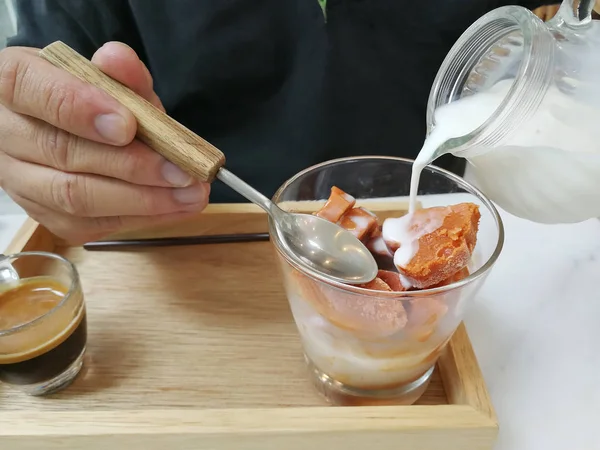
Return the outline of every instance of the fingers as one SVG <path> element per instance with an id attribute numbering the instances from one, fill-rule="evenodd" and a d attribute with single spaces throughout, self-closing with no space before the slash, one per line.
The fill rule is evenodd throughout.
<path id="1" fill-rule="evenodd" d="M 550 6 L 545 6 L 539 7 L 534 10 L 533 11 L 534 14 L 542 20 L 547 21 L 551 20 L 556 14 L 558 11 L 560 7 L 560 5 L 552 5 Z"/>
<path id="2" fill-rule="evenodd" d="M 149 216 L 201 210 L 207 205 L 211 186 L 202 182 L 183 188 L 171 188 L 140 186 L 112 178 L 88 174 L 66 173 L 47 167 L 18 160 L 0 152 L 0 184 L 15 194 L 55 211 L 72 216 L 81 217 Z"/>
<path id="3" fill-rule="evenodd" d="M 136 121 L 131 112 L 110 96 L 99 89 L 82 81 L 35 55 L 18 47 L 11 47 L 0 51 L 0 103 L 12 111 L 28 115 L 39 119 L 78 136 L 100 142 L 116 145 L 125 145 L 134 138 L 137 126 Z"/>
<path id="4" fill-rule="evenodd" d="M 94 174 L 115 178 L 139 185 L 183 187 L 192 184 L 193 178 L 136 139 L 126 146 L 120 147 L 103 144 L 80 138 L 36 119 L 13 113 L 0 106 L 0 136 L 4 137 L 0 145 L 0 149 L 16 159 L 50 167 L 65 172 Z"/>
<path id="5" fill-rule="evenodd" d="M 131 113 L 109 95 L 43 60 L 33 48 L 10 48 L 0 51 L 0 184 L 29 214 L 56 234 L 71 241 L 73 237 L 82 242 L 104 236 L 115 231 L 184 218 L 204 208 L 208 202 L 210 185 L 196 182 L 187 174 L 135 139 L 137 124 Z M 162 105 L 153 90 L 152 78 L 148 70 L 132 49 L 122 44 L 111 43 L 104 46 L 94 55 L 93 62 L 108 75 L 120 81 L 161 109 Z"/>
<path id="6" fill-rule="evenodd" d="M 105 73 L 111 77 L 127 86 L 150 102 L 155 106 L 164 111 L 164 107 L 153 89 L 153 80 L 151 75 L 144 63 L 140 60 L 135 51 L 125 44 L 118 42 L 108 42 L 96 52 L 92 58 L 92 62 Z"/>
<path id="7" fill-rule="evenodd" d="M 20 196 L 9 190 L 7 194 L 16 202 L 25 209 L 30 217 L 42 224 L 54 234 L 74 245 L 81 244 L 99 239 L 118 231 L 138 229 L 186 219 L 196 214 L 195 212 L 184 212 L 154 216 L 124 216 L 89 218 L 79 218 L 60 213 Z"/>
<path id="8" fill-rule="evenodd" d="M 549 9 L 548 13 L 547 14 L 547 20 L 554 18 L 554 17 L 558 12 L 560 8 L 560 5 L 553 5 L 548 7 Z"/>

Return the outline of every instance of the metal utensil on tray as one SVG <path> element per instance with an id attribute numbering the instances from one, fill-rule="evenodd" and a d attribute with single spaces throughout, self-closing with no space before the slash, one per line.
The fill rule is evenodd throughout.
<path id="1" fill-rule="evenodd" d="M 246 234 L 209 235 L 197 236 L 189 236 L 137 239 L 107 240 L 84 243 L 83 248 L 87 250 L 105 250 L 129 248 L 164 247 L 178 246 L 217 244 L 269 241 L 269 233 L 248 233 Z"/>

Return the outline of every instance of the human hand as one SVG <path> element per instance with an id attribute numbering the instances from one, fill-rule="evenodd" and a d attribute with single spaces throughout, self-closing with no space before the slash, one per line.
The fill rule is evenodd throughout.
<path id="1" fill-rule="evenodd" d="M 560 7 L 560 3 L 555 5 L 542 6 L 533 10 L 534 14 L 544 21 L 548 21 L 554 18 Z"/>
<path id="2" fill-rule="evenodd" d="M 132 113 L 107 94 L 43 60 L 36 49 L 17 47 L 0 50 L 0 186 L 33 218 L 58 236 L 77 243 L 97 239 L 122 229 L 135 228 L 164 221 L 175 220 L 202 210 L 208 203 L 210 185 L 193 180 L 190 176 L 139 141 L 134 139 L 137 125 Z M 151 74 L 132 49 L 123 44 L 114 42 L 105 44 L 91 59 L 103 72 L 126 85 L 159 108 L 164 109 L 154 90 Z"/>

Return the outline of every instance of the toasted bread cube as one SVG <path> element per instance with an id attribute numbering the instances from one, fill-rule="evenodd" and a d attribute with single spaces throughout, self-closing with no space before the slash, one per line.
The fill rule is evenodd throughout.
<path id="1" fill-rule="evenodd" d="M 381 235 L 377 236 L 373 236 L 374 232 L 369 240 L 366 245 L 370 252 L 376 255 L 381 256 L 386 256 L 393 257 L 393 252 L 388 248 L 386 243 Z"/>
<path id="2" fill-rule="evenodd" d="M 353 207 L 356 199 L 335 186 L 331 187 L 331 193 L 329 198 L 325 204 L 316 214 L 316 215 L 334 223 L 336 223 L 341 219 L 343 215 Z"/>
<path id="3" fill-rule="evenodd" d="M 389 270 L 397 272 L 393 259 L 393 252 L 390 251 L 387 246 L 381 235 L 379 226 L 372 234 L 370 239 L 366 243 L 367 248 L 369 249 L 375 260 L 379 268 L 385 270 Z"/>
<path id="4" fill-rule="evenodd" d="M 413 214 L 394 219 L 387 219 L 383 226 L 383 235 L 388 247 L 398 246 L 394 256 L 394 262 L 400 273 L 404 275 L 415 288 L 424 289 L 440 283 L 449 278 L 467 266 L 476 243 L 480 214 L 478 206 L 470 202 L 444 207 L 435 207 L 418 210 Z"/>
<path id="5" fill-rule="evenodd" d="M 379 270 L 377 277 L 386 283 L 391 289 L 393 291 L 400 292 L 405 291 L 409 288 L 403 285 L 400 274 L 399 273 L 386 270 Z"/>
<path id="6" fill-rule="evenodd" d="M 339 225 L 351 232 L 359 239 L 364 242 L 367 242 L 370 238 L 372 234 L 378 227 L 378 221 L 376 216 L 372 213 L 361 207 L 353 208 L 345 213 L 339 221 Z"/>
<path id="7" fill-rule="evenodd" d="M 365 289 L 375 290 L 380 291 L 386 291 L 391 292 L 392 288 L 385 282 L 384 282 L 381 278 L 377 277 L 370 282 L 360 285 L 359 286 Z"/>
<path id="8" fill-rule="evenodd" d="M 402 302 L 377 297 L 377 291 L 385 291 L 390 292 L 391 288 L 384 282 L 378 278 L 363 286 L 365 290 L 359 294 L 350 292 L 346 292 L 311 279 L 305 275 L 295 271 L 293 276 L 298 284 L 300 294 L 304 300 L 311 304 L 318 313 L 332 324 L 340 328 L 357 334 L 361 336 L 367 335 L 372 336 L 389 336 L 399 331 L 406 325 L 407 319 L 406 311 Z"/>
<path id="9" fill-rule="evenodd" d="M 380 237 L 382 236 L 381 227 L 381 225 L 378 225 L 373 231 L 371 235 L 371 240 L 376 239 L 374 238 Z M 379 223 L 379 220 L 378 221 Z"/>
<path id="10" fill-rule="evenodd" d="M 459 271 L 455 274 L 439 283 L 433 286 L 430 287 L 432 288 L 436 288 L 449 285 L 453 283 L 461 280 L 469 276 L 470 274 L 469 270 L 466 266 Z"/>
<path id="11" fill-rule="evenodd" d="M 410 305 L 408 313 L 408 323 L 406 327 L 407 333 L 414 339 L 421 342 L 428 340 L 436 331 L 439 321 L 446 315 L 448 308 L 444 302 L 442 297 L 428 297 L 415 299 L 410 301 Z"/>

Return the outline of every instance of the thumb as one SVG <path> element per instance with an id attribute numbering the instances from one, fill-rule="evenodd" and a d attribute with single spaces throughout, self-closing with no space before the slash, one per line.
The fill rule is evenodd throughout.
<path id="1" fill-rule="evenodd" d="M 151 74 L 145 65 L 139 58 L 134 50 L 125 44 L 118 42 L 108 42 L 98 49 L 92 58 L 92 62 L 101 70 L 109 76 L 122 83 L 163 111 L 164 107 L 153 89 L 153 82 Z"/>

